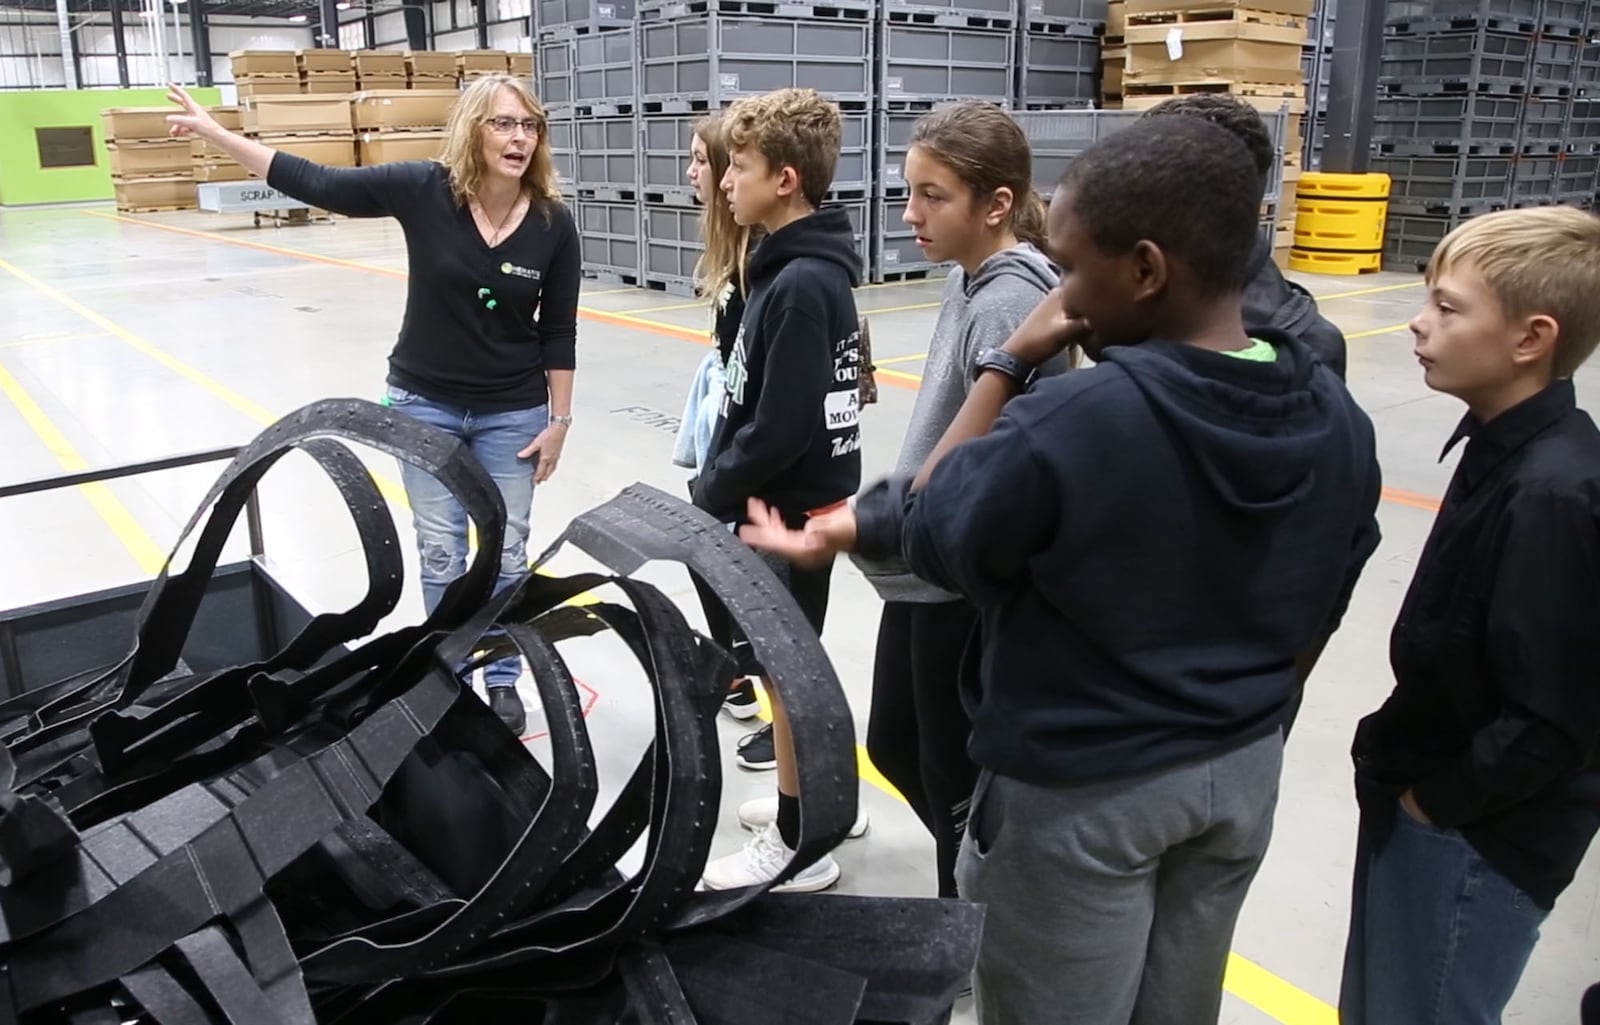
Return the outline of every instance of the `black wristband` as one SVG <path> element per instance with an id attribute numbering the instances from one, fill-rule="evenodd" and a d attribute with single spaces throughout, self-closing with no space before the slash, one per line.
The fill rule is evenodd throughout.
<path id="1" fill-rule="evenodd" d="M 1038 375 L 1038 368 L 997 347 L 993 347 L 980 352 L 974 360 L 973 375 L 974 381 L 986 370 L 995 370 L 1013 379 L 1023 391 L 1027 391 Z"/>

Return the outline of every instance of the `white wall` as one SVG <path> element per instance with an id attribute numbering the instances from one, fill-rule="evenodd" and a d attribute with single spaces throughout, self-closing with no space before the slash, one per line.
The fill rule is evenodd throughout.
<path id="1" fill-rule="evenodd" d="M 60 34 L 53 14 L 29 12 L 19 15 L 13 11 L 5 16 L 12 21 L 27 19 L 27 25 L 0 25 L 0 87 L 47 88 L 65 86 Z M 188 19 L 182 17 L 176 29 L 169 9 L 161 34 L 153 32 L 148 20 L 133 12 L 124 17 L 124 36 L 131 87 L 164 85 L 158 53 L 165 49 L 167 75 L 187 83 L 195 82 L 195 63 Z M 229 52 L 241 49 L 294 50 L 313 46 L 313 28 L 280 19 L 212 18 L 209 25 L 213 82 L 232 81 Z M 113 32 L 108 14 L 96 14 L 92 19 L 74 18 L 83 87 L 119 87 Z"/>

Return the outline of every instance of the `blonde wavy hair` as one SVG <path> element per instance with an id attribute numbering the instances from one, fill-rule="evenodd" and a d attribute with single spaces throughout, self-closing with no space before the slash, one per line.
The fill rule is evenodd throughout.
<path id="1" fill-rule="evenodd" d="M 446 137 L 438 162 L 448 170 L 454 199 L 463 206 L 476 197 L 485 173 L 480 135 L 501 89 L 511 91 L 533 114 L 539 125 L 538 139 L 522 176 L 523 192 L 549 216 L 550 208 L 562 202 L 551 152 L 545 108 L 523 80 L 508 74 L 489 74 L 476 79 L 464 90 L 450 112 L 446 127 Z"/>
<path id="2" fill-rule="evenodd" d="M 714 201 L 703 206 L 700 219 L 700 231 L 704 247 L 694 269 L 694 281 L 699 294 L 715 305 L 730 282 L 743 294 L 745 287 L 745 272 L 751 238 L 750 229 L 736 223 L 728 203 L 716 201 L 721 194 L 720 182 L 730 163 L 722 112 L 712 111 L 692 126 L 692 136 L 700 138 L 706 147 L 709 171 L 713 178 Z"/>

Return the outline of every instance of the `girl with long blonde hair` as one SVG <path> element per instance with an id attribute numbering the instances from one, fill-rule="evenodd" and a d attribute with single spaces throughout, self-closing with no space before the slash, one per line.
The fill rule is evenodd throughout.
<path id="1" fill-rule="evenodd" d="M 489 75 L 467 85 L 451 111 L 440 157 L 346 169 L 323 166 L 226 130 L 176 84 L 168 97 L 183 110 L 167 117 L 174 137 L 197 136 L 212 142 L 272 187 L 303 203 L 352 217 L 395 217 L 405 234 L 409 271 L 405 309 L 388 365 L 386 405 L 461 438 L 496 482 L 508 513 L 499 584 L 502 588 L 528 570 L 526 547 L 534 489 L 555 471 L 570 424 L 581 255 L 576 227 L 558 192 L 543 107 L 523 81 L 510 75 Z M 424 604 L 431 612 L 452 580 L 466 571 L 468 523 L 464 510 L 433 477 L 402 462 L 402 478 L 418 536 Z M 526 727 L 526 713 L 516 689 L 522 660 L 514 656 L 486 666 L 483 679 L 490 707 L 519 737 Z"/>

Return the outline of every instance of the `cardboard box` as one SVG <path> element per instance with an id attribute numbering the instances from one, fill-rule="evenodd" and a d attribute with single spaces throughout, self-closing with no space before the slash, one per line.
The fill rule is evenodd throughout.
<path id="1" fill-rule="evenodd" d="M 359 50 L 354 52 L 353 58 L 357 74 L 364 77 L 368 75 L 399 76 L 404 77 L 406 73 L 405 52 L 400 50 Z"/>
<path id="2" fill-rule="evenodd" d="M 352 102 L 353 121 L 358 131 L 398 128 L 437 129 L 444 125 L 460 94 L 453 90 L 378 90 L 357 92 Z"/>
<path id="3" fill-rule="evenodd" d="M 334 167 L 357 167 L 356 159 L 355 138 L 352 133 L 342 136 L 285 134 L 265 134 L 258 138 L 262 144 L 283 152 L 293 154 L 322 165 Z"/>
<path id="4" fill-rule="evenodd" d="M 535 62 L 533 53 L 508 53 L 508 72 L 513 75 L 525 78 L 532 78 L 535 74 Z"/>
<path id="5" fill-rule="evenodd" d="M 107 141 L 160 140 L 170 139 L 170 126 L 166 120 L 167 115 L 180 111 L 174 106 L 163 107 L 109 108 L 102 111 L 104 135 Z"/>
<path id="6" fill-rule="evenodd" d="M 109 164 L 113 176 L 127 179 L 159 177 L 169 177 L 186 172 L 190 164 L 190 145 L 187 139 L 170 139 L 159 141 L 126 141 L 108 143 Z"/>
<path id="7" fill-rule="evenodd" d="M 243 107 L 243 127 L 245 131 L 259 133 L 348 133 L 352 132 L 351 113 L 351 98 L 349 94 L 331 95 L 301 95 L 256 97 Z"/>
<path id="8" fill-rule="evenodd" d="M 299 67 L 295 51 L 247 50 L 237 50 L 229 53 L 234 80 L 250 76 L 261 75 L 282 76 L 297 76 Z"/>
<path id="9" fill-rule="evenodd" d="M 391 90 L 398 91 L 405 90 L 411 87 L 410 80 L 404 75 L 393 75 L 363 74 L 358 77 L 357 89 L 361 91 L 380 90 Z"/>
<path id="10" fill-rule="evenodd" d="M 354 74 L 352 56 L 352 51 L 328 49 L 302 49 L 295 51 L 297 68 L 300 73 L 307 74 L 323 73 Z"/>
<path id="11" fill-rule="evenodd" d="M 215 106 L 206 108 L 213 118 L 222 127 L 231 131 L 242 131 L 242 110 L 237 106 Z"/>
<path id="12" fill-rule="evenodd" d="M 457 53 L 457 67 L 464 74 L 473 72 L 482 73 L 504 73 L 508 70 L 507 52 L 502 50 L 471 50 Z"/>
<path id="13" fill-rule="evenodd" d="M 403 161 L 430 160 L 440 156 L 445 140 L 445 133 L 441 131 L 405 131 L 401 132 L 367 132 L 358 136 L 358 159 L 361 166 Z"/>
<path id="14" fill-rule="evenodd" d="M 269 78 L 254 77 L 236 82 L 236 95 L 240 105 L 245 105 L 254 98 L 265 96 L 298 95 L 301 91 L 300 79 L 283 76 Z"/>
<path id="15" fill-rule="evenodd" d="M 254 177 L 240 164 L 230 161 L 208 161 L 191 164 L 191 172 L 195 183 L 212 182 L 244 181 Z"/>
<path id="16" fill-rule="evenodd" d="M 1124 46 L 1114 47 L 1107 46 L 1102 51 L 1102 94 L 1108 96 L 1121 96 L 1123 92 L 1123 81 L 1128 50 Z"/>
<path id="17" fill-rule="evenodd" d="M 354 74 L 337 75 L 324 73 L 311 75 L 301 80 L 301 92 L 310 95 L 326 95 L 341 94 L 347 96 L 357 91 L 357 80 Z"/>
<path id="18" fill-rule="evenodd" d="M 1124 77 L 1126 82 L 1176 83 L 1211 78 L 1261 83 L 1303 83 L 1301 52 L 1305 30 L 1227 21 L 1148 25 L 1130 24 L 1126 30 L 1128 61 Z"/>
<path id="19" fill-rule="evenodd" d="M 192 209 L 198 206 L 196 184 L 192 176 L 187 175 L 133 180 L 113 179 L 115 199 L 118 209 L 127 212 L 135 212 L 160 209 Z"/>
<path id="20" fill-rule="evenodd" d="M 1129 109 L 1149 109 L 1176 95 L 1183 95 L 1193 92 L 1219 92 L 1232 94 L 1263 112 L 1277 112 L 1287 104 L 1290 113 L 1304 113 L 1306 106 L 1303 87 L 1287 84 L 1262 84 L 1239 82 L 1223 79 L 1198 78 L 1175 88 L 1169 85 L 1141 83 L 1125 75 L 1123 84 L 1124 92 L 1124 108 Z"/>
<path id="21" fill-rule="evenodd" d="M 1123 38 L 1126 26 L 1126 0 L 1109 0 L 1107 8 L 1107 20 L 1104 38 L 1110 40 Z"/>
<path id="22" fill-rule="evenodd" d="M 407 73 L 412 77 L 445 77 L 453 79 L 457 76 L 456 54 L 450 52 L 430 51 L 409 51 L 404 51 L 404 57 Z"/>

